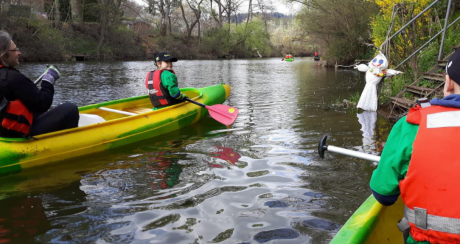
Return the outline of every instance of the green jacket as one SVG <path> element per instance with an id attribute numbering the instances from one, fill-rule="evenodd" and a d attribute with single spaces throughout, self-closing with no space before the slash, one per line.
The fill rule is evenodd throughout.
<path id="1" fill-rule="evenodd" d="M 417 134 L 419 126 L 406 122 L 406 117 L 403 117 L 395 124 L 391 131 L 381 156 L 377 169 L 373 172 L 370 183 L 371 189 L 380 194 L 386 196 L 400 194 L 399 181 L 405 178 L 407 173 L 413 149 L 413 143 Z M 426 241 L 421 242 L 415 241 L 410 235 L 405 243 L 410 244 L 431 244 Z"/>
<path id="2" fill-rule="evenodd" d="M 177 95 L 180 91 L 178 87 L 177 76 L 173 73 L 167 70 L 163 70 L 165 71 L 161 73 L 161 84 L 168 90 L 170 95 L 173 96 Z M 154 107 L 153 110 L 155 110 L 160 109 Z"/>

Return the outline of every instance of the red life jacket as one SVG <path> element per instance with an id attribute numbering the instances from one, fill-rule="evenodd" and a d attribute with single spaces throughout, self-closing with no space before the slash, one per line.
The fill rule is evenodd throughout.
<path id="1" fill-rule="evenodd" d="M 154 70 L 156 71 L 151 71 L 147 74 L 145 82 L 146 88 L 148 91 L 149 96 L 152 104 L 155 108 L 159 108 L 168 106 L 180 103 L 181 101 L 172 97 L 169 92 L 161 83 L 161 75 L 164 70 Z M 171 70 L 170 72 L 175 73 Z"/>
<path id="2" fill-rule="evenodd" d="M 315 51 L 314 56 L 318 56 L 318 53 L 316 52 Z"/>
<path id="3" fill-rule="evenodd" d="M 413 124 L 420 124 L 413 146 L 413 150 L 406 177 L 399 182 L 402 200 L 405 204 L 405 218 L 409 223 L 411 236 L 417 241 L 428 241 L 432 243 L 460 243 L 460 209 L 458 205 L 460 198 L 460 184 L 459 180 L 460 164 L 460 155 L 458 151 L 458 138 L 460 138 L 460 109 L 440 106 L 433 106 L 422 108 L 418 105 L 411 109 L 407 116 L 406 121 Z"/>
<path id="4" fill-rule="evenodd" d="M 1 126 L 9 130 L 20 132 L 28 136 L 33 120 L 33 113 L 29 111 L 27 107 L 18 99 L 12 101 L 8 101 L 5 97 L 0 97 L 0 118 L 3 118 Z M 4 80 L 6 79 L 7 71 L 0 71 L 0 79 Z M 2 67 L 0 64 L 0 68 Z"/>

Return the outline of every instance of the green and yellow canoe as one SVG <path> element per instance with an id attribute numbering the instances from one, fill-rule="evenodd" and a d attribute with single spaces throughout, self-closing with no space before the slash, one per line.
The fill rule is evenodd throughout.
<path id="1" fill-rule="evenodd" d="M 0 176 L 18 172 L 30 167 L 74 158 L 89 154 L 109 150 L 135 142 L 167 133 L 193 124 L 209 114 L 207 110 L 190 102 L 186 102 L 154 111 L 151 104 L 149 97 L 145 95 L 86 106 L 79 108 L 80 114 L 90 114 L 102 117 L 106 121 L 98 123 L 36 136 L 30 139 L 18 138 L 0 138 Z M 231 87 L 225 84 L 221 84 L 198 89 L 190 88 L 184 88 L 180 90 L 193 100 L 209 106 L 222 103 L 230 96 Z M 122 115 L 119 111 L 127 113 Z"/>
<path id="2" fill-rule="evenodd" d="M 397 226 L 398 221 L 403 218 L 404 205 L 400 197 L 394 205 L 388 207 L 384 206 L 377 202 L 375 198 L 371 195 L 363 203 L 338 232 L 330 243 L 333 244 L 378 244 L 383 243 L 387 244 L 398 243 L 404 243 L 402 233 Z"/>
<path id="3" fill-rule="evenodd" d="M 290 62 L 294 61 L 294 58 L 287 58 L 284 60 Z"/>

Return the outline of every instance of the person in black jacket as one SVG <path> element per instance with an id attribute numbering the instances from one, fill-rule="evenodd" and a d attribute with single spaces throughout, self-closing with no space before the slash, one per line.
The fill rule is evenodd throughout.
<path id="1" fill-rule="evenodd" d="M 43 75 L 40 89 L 28 78 L 22 74 L 15 68 L 19 63 L 19 57 L 21 53 L 12 40 L 11 36 L 6 31 L 0 30 L 0 126 L 0 137 L 16 137 L 33 136 L 46 133 L 77 127 L 79 118 L 79 112 L 76 105 L 68 102 L 63 103 L 48 111 L 52 104 L 54 93 L 54 85 L 56 81 L 60 77 L 60 73 L 57 67 L 53 65 L 47 67 Z"/>

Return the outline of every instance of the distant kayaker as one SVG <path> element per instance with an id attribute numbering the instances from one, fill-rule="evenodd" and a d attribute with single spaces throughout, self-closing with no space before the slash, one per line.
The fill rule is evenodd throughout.
<path id="1" fill-rule="evenodd" d="M 0 120 L 1 124 L 0 129 L 0 137 L 17 137 L 32 136 L 76 127 L 78 126 L 79 116 L 79 112 L 77 106 L 71 103 L 63 103 L 48 111 L 52 104 L 54 93 L 54 87 L 56 80 L 60 78 L 60 73 L 57 67 L 53 65 L 46 68 L 43 75 L 40 89 L 28 78 L 19 72 L 15 67 L 19 65 L 18 59 L 21 54 L 8 32 L 0 30 Z"/>
<path id="2" fill-rule="evenodd" d="M 148 72 L 146 78 L 145 83 L 151 102 L 154 107 L 154 110 L 164 107 L 184 102 L 187 96 L 179 91 L 177 77 L 174 72 L 172 62 L 176 62 L 179 60 L 171 56 L 166 52 L 162 52 L 155 55 L 155 66 L 157 66 L 157 70 Z"/>
<path id="3" fill-rule="evenodd" d="M 460 198 L 460 155 L 458 151 L 458 138 L 460 138 L 460 52 L 458 48 L 447 63 L 443 99 L 434 99 L 430 102 L 426 99 L 419 99 L 417 105 L 410 110 L 408 114 L 397 122 L 392 129 L 385 146 L 378 167 L 373 173 L 370 184 L 374 197 L 383 205 L 393 205 L 400 194 L 405 206 L 404 217 L 398 224 L 399 229 L 403 231 L 406 243 L 418 243 L 424 241 L 432 243 L 460 243 L 460 213 L 458 205 Z"/>

